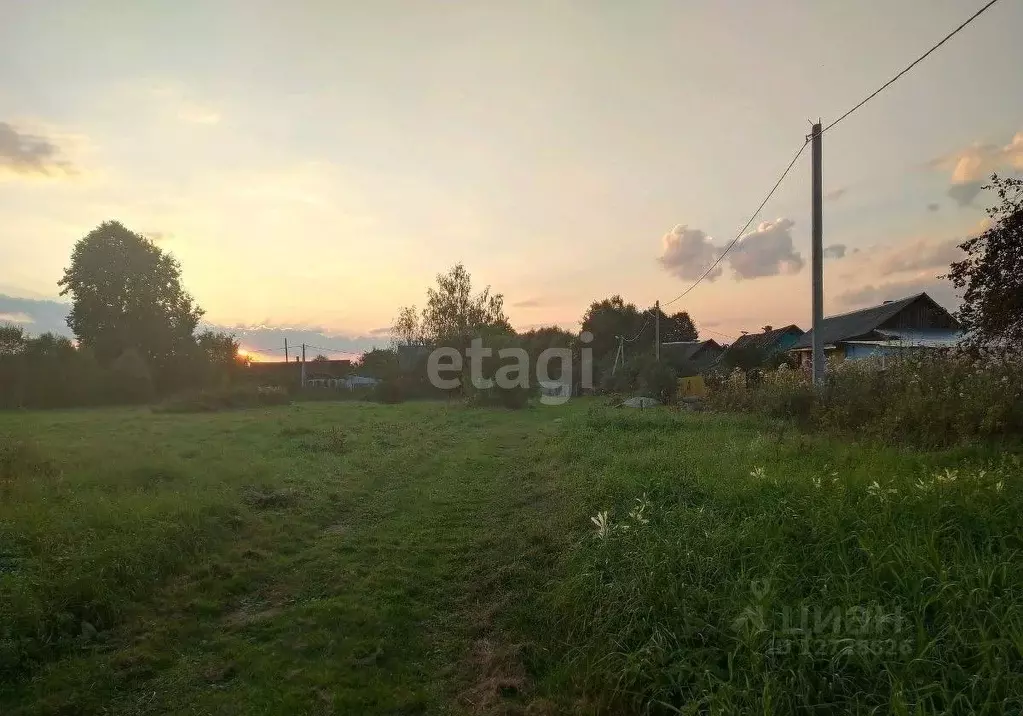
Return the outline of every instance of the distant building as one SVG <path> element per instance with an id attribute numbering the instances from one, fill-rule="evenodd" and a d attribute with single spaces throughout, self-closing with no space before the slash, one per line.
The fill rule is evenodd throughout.
<path id="1" fill-rule="evenodd" d="M 717 363 L 724 351 L 723 347 L 713 340 L 703 341 L 684 341 L 664 343 L 660 345 L 661 360 L 673 368 L 680 378 L 697 375 L 702 373 Z"/>
<path id="2" fill-rule="evenodd" d="M 263 385 L 274 385 L 290 388 L 300 387 L 302 374 L 302 365 L 299 360 L 294 361 L 254 361 L 249 363 L 246 372 L 249 377 Z M 318 360 L 306 361 L 305 365 L 306 385 L 323 386 L 337 386 L 352 372 L 352 362 L 346 358 L 336 360 Z"/>
<path id="3" fill-rule="evenodd" d="M 959 345 L 964 335 L 959 323 L 949 312 L 924 292 L 906 298 L 886 302 L 880 305 L 826 318 L 822 325 L 824 348 L 828 358 L 857 360 L 866 357 L 898 354 L 910 350 L 946 349 Z M 798 356 L 801 364 L 808 364 L 811 359 L 813 334 L 811 329 L 792 344 L 790 351 Z"/>
<path id="4" fill-rule="evenodd" d="M 789 350 L 805 332 L 796 325 L 792 324 L 781 328 L 774 328 L 768 325 L 759 333 L 747 333 L 739 337 L 726 349 L 726 353 L 734 351 L 746 351 L 755 352 L 764 358 Z"/>
<path id="5" fill-rule="evenodd" d="M 378 378 L 355 375 L 347 377 L 343 382 L 344 386 L 349 390 L 353 390 L 363 388 L 369 388 L 374 386 L 381 382 Z"/>

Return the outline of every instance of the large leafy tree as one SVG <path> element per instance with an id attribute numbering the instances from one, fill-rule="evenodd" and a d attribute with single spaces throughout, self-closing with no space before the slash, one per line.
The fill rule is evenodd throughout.
<path id="1" fill-rule="evenodd" d="M 960 247 L 966 254 L 965 258 L 951 264 L 948 276 L 957 289 L 964 290 L 963 303 L 957 314 L 972 341 L 979 344 L 1020 345 L 1023 341 L 1023 205 L 1023 179 L 993 175 L 990 184 L 984 188 L 996 190 L 999 202 L 987 212 L 993 223 L 982 233 L 963 242 Z"/>
<path id="2" fill-rule="evenodd" d="M 176 373 L 174 362 L 194 358 L 196 350 L 194 331 L 203 312 L 182 287 L 180 265 L 173 256 L 163 251 L 147 238 L 131 231 L 118 222 L 105 222 L 77 242 L 72 253 L 71 262 L 59 284 L 62 288 L 61 295 L 71 294 L 73 305 L 67 322 L 81 345 L 91 349 L 101 364 L 108 365 L 129 350 L 137 352 L 154 370 L 158 376 Z"/>
<path id="3" fill-rule="evenodd" d="M 398 346 L 411 346 L 424 344 L 462 346 L 467 345 L 473 337 L 489 334 L 510 334 L 512 330 L 503 309 L 503 294 L 492 294 L 489 286 L 477 293 L 473 292 L 471 276 L 460 262 L 446 273 L 436 275 L 436 286 L 428 289 L 426 304 L 417 321 L 415 307 L 401 309 L 394 328 L 395 341 Z"/>
<path id="4" fill-rule="evenodd" d="M 698 340 L 698 332 L 693 321 L 687 312 L 683 311 L 668 315 L 661 311 L 660 321 L 660 338 L 662 342 L 694 341 Z M 660 309 L 654 309 L 655 313 Z"/>
<path id="5" fill-rule="evenodd" d="M 632 303 L 626 303 L 620 295 L 614 295 L 609 298 L 591 303 L 581 320 L 581 330 L 590 332 L 593 337 L 592 345 L 594 358 L 598 361 L 617 350 L 618 336 L 632 337 L 639 333 L 644 324 L 644 317 Z M 649 335 L 652 343 L 653 335 L 652 331 Z"/>

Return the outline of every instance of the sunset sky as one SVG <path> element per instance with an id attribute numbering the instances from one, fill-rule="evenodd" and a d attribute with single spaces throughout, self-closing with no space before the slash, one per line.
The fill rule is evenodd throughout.
<path id="1" fill-rule="evenodd" d="M 981 0 L 730 0 L 461 2 L 198 0 L 7 0 L 0 7 L 0 318 L 39 333 L 62 323 L 56 285 L 76 240 L 109 218 L 149 236 L 180 259 L 185 284 L 215 325 L 234 328 L 250 348 L 278 347 L 283 334 L 343 353 L 387 343 L 387 330 L 401 305 L 420 304 L 435 274 L 463 261 L 477 283 L 501 292 L 516 328 L 555 323 L 574 329 L 589 302 L 617 293 L 642 307 L 672 299 L 691 283 L 744 223 L 808 134 L 810 118 L 834 119 L 981 7 Z M 952 291 L 937 278 L 956 255 L 955 244 L 980 227 L 989 198 L 978 187 L 991 171 L 1023 170 L 1023 102 L 1018 73 L 1023 64 L 1023 2 L 1003 0 L 913 71 L 824 137 L 826 312 L 840 312 L 925 290 L 951 309 Z M 751 232 L 706 283 L 669 309 L 687 309 L 709 339 L 794 322 L 809 328 L 810 157 L 805 153 Z"/>

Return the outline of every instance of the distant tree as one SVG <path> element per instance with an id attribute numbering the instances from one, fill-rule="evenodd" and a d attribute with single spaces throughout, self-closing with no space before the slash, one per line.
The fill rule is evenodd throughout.
<path id="1" fill-rule="evenodd" d="M 153 398 L 155 391 L 151 371 L 143 356 L 135 348 L 128 348 L 110 365 L 110 386 L 107 392 L 108 396 L 115 401 L 128 402 L 144 402 Z"/>
<path id="2" fill-rule="evenodd" d="M 118 222 L 105 222 L 77 242 L 72 253 L 71 262 L 59 284 L 62 288 L 61 295 L 71 294 L 73 305 L 67 322 L 81 345 L 92 349 L 101 364 L 108 365 L 129 351 L 134 351 L 142 362 L 162 377 L 173 375 L 175 362 L 194 355 L 196 343 L 193 334 L 203 312 L 182 287 L 179 262 L 144 236 L 130 231 Z"/>
<path id="3" fill-rule="evenodd" d="M 328 363 L 330 359 L 326 356 L 322 354 L 317 354 L 312 360 L 312 362 L 317 363 Z"/>
<path id="4" fill-rule="evenodd" d="M 205 382 L 214 384 L 231 382 L 238 374 L 238 370 L 247 362 L 240 355 L 240 344 L 232 334 L 211 330 L 205 330 L 197 335 L 195 340 L 201 354 L 201 358 L 205 369 Z"/>
<path id="5" fill-rule="evenodd" d="M 519 335 L 519 344 L 527 351 L 532 365 L 536 365 L 539 356 L 546 350 L 552 348 L 561 348 L 574 349 L 578 347 L 578 335 L 554 325 L 529 330 Z M 561 372 L 562 366 L 560 361 L 552 361 L 548 366 L 551 379 L 557 379 L 562 377 Z M 577 350 L 573 350 L 573 381 L 578 381 L 582 377 L 577 369 L 580 356 Z"/>
<path id="6" fill-rule="evenodd" d="M 738 369 L 748 373 L 763 366 L 768 358 L 768 353 L 755 345 L 733 345 L 724 352 L 721 359 L 721 366 L 727 371 Z"/>
<path id="7" fill-rule="evenodd" d="M 375 348 L 362 355 L 357 364 L 357 371 L 361 376 L 382 379 L 393 378 L 398 372 L 398 359 L 396 350 Z"/>
<path id="8" fill-rule="evenodd" d="M 196 342 L 203 352 L 209 362 L 218 365 L 229 367 L 237 364 L 239 360 L 239 353 L 240 345 L 233 335 L 223 332 L 211 330 L 205 330 L 196 336 Z"/>
<path id="9" fill-rule="evenodd" d="M 22 350 L 27 339 L 23 327 L 9 324 L 0 325 L 0 356 L 17 354 Z"/>
<path id="10" fill-rule="evenodd" d="M 16 407 L 24 404 L 24 380 L 23 376 L 24 362 L 22 355 L 27 339 L 23 328 L 15 325 L 0 325 L 0 407 Z"/>
<path id="11" fill-rule="evenodd" d="M 698 332 L 693 321 L 688 313 L 683 310 L 667 316 L 662 311 L 660 332 L 661 342 L 695 341 L 699 340 Z"/>
<path id="12" fill-rule="evenodd" d="M 488 334 L 509 334 L 513 332 L 503 309 L 503 294 L 492 294 L 489 286 L 474 295 L 470 274 L 460 262 L 446 273 L 436 275 L 436 287 L 428 288 L 426 305 L 417 321 L 414 306 L 401 309 L 395 325 L 396 344 L 406 346 L 431 344 L 438 345 L 467 346 L 471 338 Z"/>
<path id="13" fill-rule="evenodd" d="M 966 254 L 965 258 L 951 264 L 948 276 L 956 289 L 964 289 L 962 305 L 957 313 L 957 317 L 966 330 L 970 340 L 976 344 L 1023 345 L 1023 205 L 1023 179 L 995 175 L 985 189 L 995 189 L 1000 203 L 986 211 L 993 224 L 980 234 L 963 242 L 960 247 Z"/>
<path id="14" fill-rule="evenodd" d="M 392 328 L 392 341 L 395 347 L 403 347 L 423 345 L 427 342 L 423 330 L 422 321 L 415 305 L 399 309 L 399 314 Z"/>
<path id="15" fill-rule="evenodd" d="M 591 303 L 581 319 L 581 330 L 590 332 L 593 336 L 592 346 L 594 359 L 598 361 L 617 351 L 618 343 L 618 336 L 634 337 L 644 325 L 645 318 L 632 303 L 626 303 L 619 294 L 612 297 Z M 654 333 L 650 332 L 650 344 L 652 344 Z"/>
<path id="16" fill-rule="evenodd" d="M 20 395 L 23 406 L 41 408 L 68 407 L 93 403 L 104 399 L 104 376 L 89 349 L 79 349 L 66 337 L 46 333 L 35 338 L 27 339 L 21 352 L 17 357 L 22 361 Z"/>

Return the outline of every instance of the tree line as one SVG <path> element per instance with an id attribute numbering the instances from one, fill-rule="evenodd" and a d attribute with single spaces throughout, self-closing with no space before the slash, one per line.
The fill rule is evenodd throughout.
<path id="1" fill-rule="evenodd" d="M 72 298 L 67 322 L 76 340 L 50 334 L 30 338 L 20 326 L 0 324 L 0 407 L 57 407 L 146 401 L 192 389 L 229 385 L 244 378 L 237 340 L 230 334 L 198 328 L 204 312 L 182 286 L 179 261 L 145 237 L 112 220 L 101 224 L 76 243 L 59 285 L 62 295 Z M 358 368 L 363 374 L 393 380 L 401 374 L 417 374 L 429 347 L 448 346 L 463 351 L 474 337 L 484 338 L 491 347 L 522 346 L 534 360 L 547 347 L 578 349 L 582 332 L 590 333 L 597 388 L 616 390 L 640 387 L 653 391 L 672 379 L 652 357 L 652 324 L 659 307 L 641 309 L 617 295 L 591 302 L 580 319 L 578 332 L 551 325 L 516 333 L 504 312 L 504 297 L 488 288 L 475 292 L 469 272 L 459 263 L 428 288 L 424 307 L 402 307 L 393 327 L 393 346 L 365 353 Z M 993 175 L 988 188 L 997 196 L 997 203 L 987 211 L 991 221 L 985 231 L 962 242 L 964 258 L 951 264 L 947 277 L 964 296 L 957 314 L 972 344 L 1018 349 L 1023 342 L 1023 179 Z M 689 313 L 681 311 L 659 315 L 662 342 L 698 340 L 698 331 Z M 638 340 L 628 343 L 624 366 L 614 360 L 621 337 L 633 337 L 647 329 Z"/>
<path id="2" fill-rule="evenodd" d="M 49 333 L 30 338 L 21 326 L 0 325 L 0 407 L 54 407 L 143 402 L 185 390 L 226 384 L 237 376 L 242 365 L 238 357 L 239 344 L 230 334 L 209 330 L 197 331 L 203 311 L 181 285 L 181 270 L 178 261 L 147 238 L 113 221 L 101 224 L 75 244 L 70 263 L 58 285 L 73 300 L 67 321 L 76 341 Z"/>

